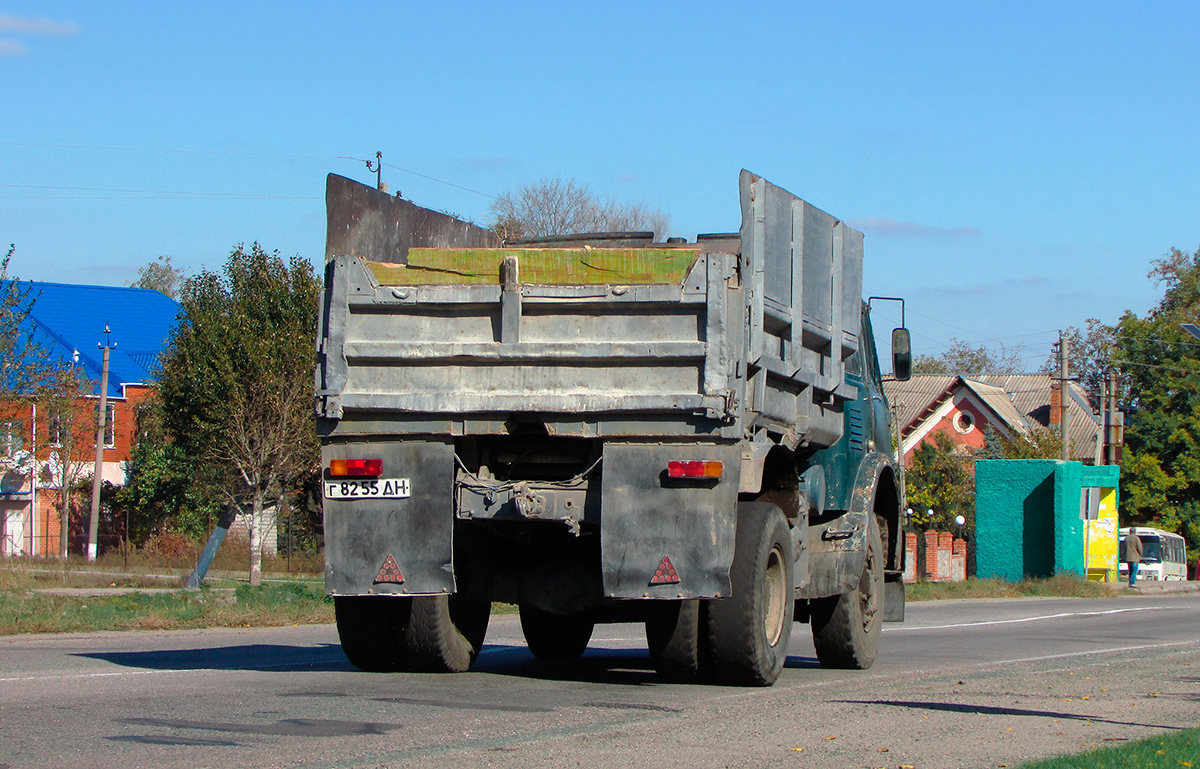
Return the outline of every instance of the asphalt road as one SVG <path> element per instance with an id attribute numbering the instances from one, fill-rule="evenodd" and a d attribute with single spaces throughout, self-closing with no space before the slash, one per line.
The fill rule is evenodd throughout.
<path id="1" fill-rule="evenodd" d="M 789 665 L 774 688 L 754 689 L 659 684 L 649 667 L 640 625 L 602 626 L 584 660 L 569 666 L 538 663 L 524 648 L 516 617 L 495 617 L 478 668 L 464 675 L 366 674 L 352 670 L 341 653 L 333 626 L 0 637 L 0 769 L 34 767 L 484 767 L 830 767 L 991 767 L 1200 725 L 1200 592 L 1105 599 L 1038 599 L 910 604 L 907 623 L 887 626 L 880 658 L 870 671 L 829 671 L 818 668 L 806 625 L 795 625 Z"/>

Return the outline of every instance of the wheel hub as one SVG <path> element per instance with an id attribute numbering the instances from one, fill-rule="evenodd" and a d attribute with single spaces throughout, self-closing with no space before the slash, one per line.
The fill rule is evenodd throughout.
<path id="1" fill-rule="evenodd" d="M 777 545 L 769 552 L 764 577 L 764 632 L 770 646 L 775 646 L 783 635 L 787 595 L 790 586 L 784 584 L 786 572 L 781 549 Z"/>

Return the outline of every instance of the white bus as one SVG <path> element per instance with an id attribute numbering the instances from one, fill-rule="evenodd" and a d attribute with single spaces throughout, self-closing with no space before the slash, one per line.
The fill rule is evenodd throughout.
<path id="1" fill-rule="evenodd" d="M 1138 579 L 1150 581 L 1184 581 L 1188 579 L 1187 570 L 1185 541 L 1180 535 L 1149 527 L 1119 528 L 1120 543 L 1118 553 L 1123 552 L 1123 542 L 1132 530 L 1140 538 L 1142 545 L 1142 557 L 1138 572 Z M 1121 579 L 1128 581 L 1128 565 L 1122 561 L 1119 566 L 1119 572 Z"/>

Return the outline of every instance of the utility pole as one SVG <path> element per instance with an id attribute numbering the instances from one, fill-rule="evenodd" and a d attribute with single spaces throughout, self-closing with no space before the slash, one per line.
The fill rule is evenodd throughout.
<path id="1" fill-rule="evenodd" d="M 376 151 L 376 160 L 374 166 L 370 160 L 365 161 L 368 171 L 374 171 L 377 176 L 377 190 L 381 192 L 387 193 L 388 189 L 387 184 L 383 182 L 381 177 L 382 167 L 382 155 L 381 151 Z"/>
<path id="2" fill-rule="evenodd" d="M 1109 401 L 1108 394 L 1108 386 L 1109 382 L 1107 376 L 1101 380 L 1100 386 L 1099 403 L 1099 408 L 1101 419 L 1101 430 L 1096 455 L 1096 465 L 1102 465 L 1108 464 L 1107 455 L 1108 426 L 1110 419 L 1107 409 Z"/>
<path id="3" fill-rule="evenodd" d="M 1068 367 L 1069 341 L 1060 330 L 1059 344 L 1060 362 L 1060 424 L 1062 449 L 1061 458 L 1063 462 L 1070 461 L 1070 443 L 1068 423 Z"/>
<path id="4" fill-rule="evenodd" d="M 1121 444 L 1123 440 L 1121 433 L 1122 425 L 1117 422 L 1118 411 L 1117 388 L 1117 380 L 1116 373 L 1110 369 L 1108 373 L 1108 395 L 1109 399 L 1107 431 L 1106 435 L 1107 439 L 1108 464 L 1119 464 L 1121 460 Z"/>
<path id="5" fill-rule="evenodd" d="M 105 433 L 107 410 L 107 386 L 109 370 L 110 350 L 117 345 L 110 343 L 109 336 L 111 332 L 107 322 L 104 331 L 106 339 L 104 345 L 97 344 L 103 351 L 99 406 L 97 420 L 96 453 L 92 488 L 91 509 L 88 534 L 87 561 L 95 561 L 97 557 L 98 526 L 100 494 L 105 443 Z"/>

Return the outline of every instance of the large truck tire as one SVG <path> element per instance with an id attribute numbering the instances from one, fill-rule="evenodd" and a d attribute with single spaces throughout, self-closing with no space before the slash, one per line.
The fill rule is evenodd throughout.
<path id="1" fill-rule="evenodd" d="M 668 681 L 680 683 L 689 683 L 701 681 L 707 677 L 706 650 L 702 637 L 704 605 L 698 600 L 669 601 L 661 606 L 656 606 L 645 624 L 650 657 L 659 676 Z"/>
<path id="2" fill-rule="evenodd" d="M 417 672 L 458 673 L 467 671 L 481 650 L 490 615 L 490 602 L 466 599 L 455 596 L 413 597 L 410 617 L 404 635 L 404 657 L 407 669 Z"/>
<path id="3" fill-rule="evenodd" d="M 786 519 L 778 507 L 769 503 L 740 503 L 738 508 L 734 558 L 731 570 L 732 596 L 708 602 L 707 629 L 713 667 L 719 681 L 736 685 L 769 686 L 778 678 L 785 664 L 793 619 L 793 548 Z"/>
<path id="4" fill-rule="evenodd" d="M 568 661 L 578 659 L 586 650 L 594 629 L 594 621 L 585 616 L 571 616 L 565 617 L 548 613 L 528 604 L 521 604 L 519 608 L 521 627 L 529 649 L 538 659 L 550 661 Z"/>
<path id="5" fill-rule="evenodd" d="M 410 614 L 411 598 L 375 595 L 371 596 L 334 596 L 336 624 L 342 648 L 352 665 L 367 672 L 389 672 L 402 668 L 404 637 Z"/>
<path id="6" fill-rule="evenodd" d="M 882 628 L 884 588 L 884 556 L 879 524 L 874 517 L 868 522 L 866 559 L 856 590 L 841 595 L 814 600 L 811 604 L 811 622 L 814 644 L 819 662 L 825 668 L 866 669 L 873 664 L 878 650 Z"/>

